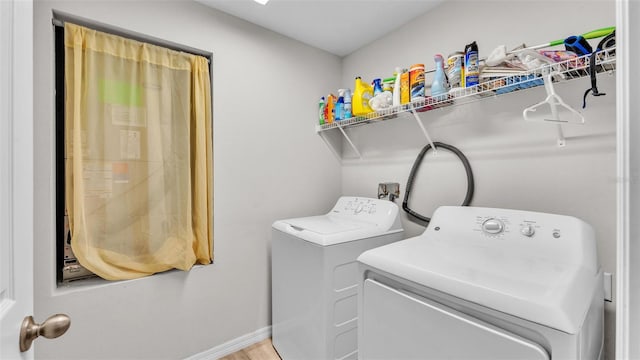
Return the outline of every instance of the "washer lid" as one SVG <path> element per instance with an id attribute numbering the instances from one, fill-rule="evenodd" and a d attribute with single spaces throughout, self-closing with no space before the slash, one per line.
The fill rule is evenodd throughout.
<path id="1" fill-rule="evenodd" d="M 331 245 L 394 233 L 402 232 L 398 206 L 394 203 L 389 201 L 369 198 L 344 196 L 339 198 L 333 208 L 326 215 L 297 218 L 276 221 L 272 226 L 277 230 L 287 233 L 299 238 L 322 246 Z"/>
<path id="2" fill-rule="evenodd" d="M 592 302 L 597 297 L 602 297 L 602 285 L 601 272 L 591 255 L 595 242 L 584 223 L 577 219 L 553 215 L 488 209 L 456 211 L 440 211 L 441 207 L 434 215 L 429 226 L 423 235 L 366 251 L 357 259 L 362 263 L 407 280 L 498 311 L 509 314 L 572 334 L 579 332 Z M 499 234 L 495 234 L 495 227 L 490 226 L 487 232 L 482 230 L 488 219 L 500 219 L 504 231 Z M 530 236 L 520 232 L 520 224 L 535 225 L 535 235 Z M 466 220 L 472 220 L 472 225 L 465 227 Z"/>
<path id="3" fill-rule="evenodd" d="M 334 234 L 348 231 L 352 231 L 360 229 L 365 225 L 371 226 L 371 224 L 359 223 L 349 221 L 333 216 L 317 216 L 284 220 L 283 221 L 300 231 L 304 230 L 324 235 Z"/>
<path id="4" fill-rule="evenodd" d="M 331 214 L 318 216 L 281 220 L 277 221 L 272 225 L 274 229 L 287 233 L 301 239 L 323 246 L 332 245 L 399 232 L 404 231 L 401 229 L 387 229 L 383 228 L 377 224 L 349 219 Z"/>

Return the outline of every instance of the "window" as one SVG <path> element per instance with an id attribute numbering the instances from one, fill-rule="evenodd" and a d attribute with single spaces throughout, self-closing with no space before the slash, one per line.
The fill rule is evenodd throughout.
<path id="1" fill-rule="evenodd" d="M 79 26 L 67 21 L 63 27 L 56 27 L 56 110 L 57 189 L 59 281 L 71 280 L 95 274 L 109 280 L 132 279 L 172 269 L 189 270 L 195 263 L 208 264 L 213 260 L 212 133 L 211 90 L 208 60 L 204 57 Z"/>

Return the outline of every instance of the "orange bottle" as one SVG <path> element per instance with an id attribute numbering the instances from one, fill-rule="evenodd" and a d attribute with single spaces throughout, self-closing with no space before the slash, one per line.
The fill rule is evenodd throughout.
<path id="1" fill-rule="evenodd" d="M 337 99 L 335 95 L 331 94 L 327 95 L 327 99 L 325 107 L 325 118 L 327 123 L 333 123 L 335 118 L 334 110 L 335 106 L 335 103 Z"/>
<path id="2" fill-rule="evenodd" d="M 405 104 L 409 103 L 411 99 L 410 96 L 410 75 L 409 73 L 405 68 L 402 73 L 400 75 L 400 102 L 401 104 Z"/>

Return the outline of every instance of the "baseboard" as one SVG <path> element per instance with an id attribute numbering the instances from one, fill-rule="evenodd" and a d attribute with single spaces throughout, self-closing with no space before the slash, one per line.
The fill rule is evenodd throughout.
<path id="1" fill-rule="evenodd" d="M 184 360 L 215 360 L 245 348 L 249 346 L 271 337 L 271 326 L 267 326 L 252 333 L 247 334 L 234 339 L 215 347 L 200 353 L 190 356 Z"/>

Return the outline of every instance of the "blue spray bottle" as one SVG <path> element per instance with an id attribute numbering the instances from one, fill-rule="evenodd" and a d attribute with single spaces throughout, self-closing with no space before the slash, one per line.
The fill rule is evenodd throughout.
<path id="1" fill-rule="evenodd" d="M 435 72 L 433 81 L 431 85 L 431 95 L 434 100 L 445 100 L 448 92 L 446 79 L 444 69 L 444 60 L 442 55 L 438 54 L 434 56 L 435 66 Z"/>
<path id="2" fill-rule="evenodd" d="M 383 92 L 382 85 L 382 80 L 379 78 L 375 78 L 377 79 L 374 79 L 372 84 L 374 89 L 373 92 L 373 96 L 375 96 L 382 93 Z"/>
<path id="3" fill-rule="evenodd" d="M 339 89 L 338 92 L 338 98 L 336 102 L 335 109 L 335 120 L 338 121 L 344 119 L 344 94 L 345 90 L 343 89 Z"/>

